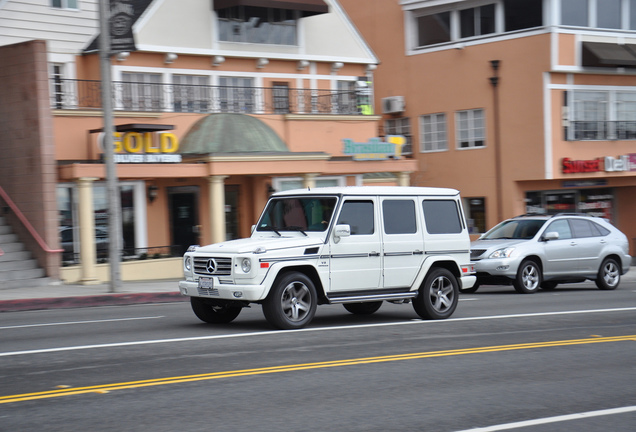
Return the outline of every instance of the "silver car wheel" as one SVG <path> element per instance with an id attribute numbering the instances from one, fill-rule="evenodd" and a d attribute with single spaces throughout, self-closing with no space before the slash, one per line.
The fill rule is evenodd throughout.
<path id="1" fill-rule="evenodd" d="M 541 269 L 535 261 L 530 260 L 526 260 L 522 262 L 516 277 L 512 284 L 518 293 L 528 294 L 537 292 L 542 282 L 542 278 Z"/>
<path id="2" fill-rule="evenodd" d="M 284 313 L 290 321 L 296 322 L 301 321 L 307 316 L 311 308 L 311 301 L 312 297 L 309 288 L 304 283 L 296 281 L 291 283 L 284 288 L 281 298 L 281 306 Z"/>
<path id="3" fill-rule="evenodd" d="M 604 290 L 612 290 L 617 288 L 620 282 L 621 274 L 620 268 L 618 264 L 614 259 L 609 258 L 604 260 L 600 268 L 596 281 L 595 281 L 598 288 Z"/>

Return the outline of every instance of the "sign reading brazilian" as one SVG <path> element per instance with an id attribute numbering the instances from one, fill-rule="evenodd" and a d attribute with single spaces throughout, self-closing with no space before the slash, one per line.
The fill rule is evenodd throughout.
<path id="1" fill-rule="evenodd" d="M 111 53 L 136 51 L 132 28 L 135 18 L 133 0 L 110 0 L 110 12 L 109 23 L 111 43 Z"/>
<path id="2" fill-rule="evenodd" d="M 406 141 L 405 137 L 400 135 L 388 135 L 384 143 L 379 137 L 370 138 L 368 142 L 355 142 L 351 139 L 343 139 L 344 148 L 342 153 L 352 156 L 353 160 L 383 160 L 391 158 L 398 159 L 401 157 L 402 148 Z"/>

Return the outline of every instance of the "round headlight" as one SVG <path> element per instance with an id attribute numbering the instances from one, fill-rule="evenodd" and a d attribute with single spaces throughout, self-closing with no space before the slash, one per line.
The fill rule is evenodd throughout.
<path id="1" fill-rule="evenodd" d="M 186 270 L 191 271 L 191 257 L 189 256 L 185 258 L 185 260 L 184 265 Z"/>
<path id="2" fill-rule="evenodd" d="M 249 273 L 251 270 L 251 260 L 248 258 L 243 258 L 241 262 L 241 267 L 243 272 L 245 273 Z"/>

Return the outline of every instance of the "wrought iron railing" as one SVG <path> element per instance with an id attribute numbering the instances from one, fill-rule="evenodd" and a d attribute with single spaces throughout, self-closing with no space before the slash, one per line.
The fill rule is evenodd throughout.
<path id="1" fill-rule="evenodd" d="M 355 91 L 338 91 L 315 89 L 300 89 L 281 86 L 268 87 L 215 86 L 182 84 L 143 83 L 118 81 L 112 83 L 113 108 L 117 111 L 154 112 L 238 113 L 261 114 L 332 114 L 363 115 L 370 102 L 368 93 L 359 93 Z M 101 82 L 93 80 L 80 80 L 52 78 L 51 105 L 54 109 L 101 109 Z"/>
<path id="2" fill-rule="evenodd" d="M 636 121 L 571 121 L 570 123 L 572 128 L 570 140 L 636 140 Z"/>

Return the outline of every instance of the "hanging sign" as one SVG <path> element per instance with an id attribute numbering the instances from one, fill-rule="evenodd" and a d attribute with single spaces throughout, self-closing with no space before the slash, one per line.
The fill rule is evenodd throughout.
<path id="1" fill-rule="evenodd" d="M 136 51 L 132 27 L 135 21 L 133 0 L 110 0 L 110 14 L 109 21 L 111 53 Z"/>

